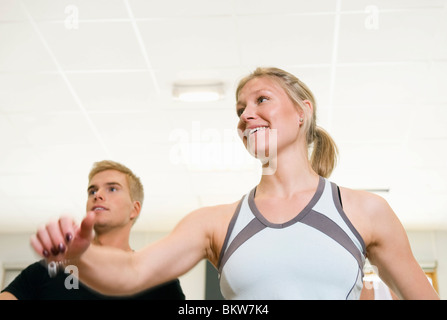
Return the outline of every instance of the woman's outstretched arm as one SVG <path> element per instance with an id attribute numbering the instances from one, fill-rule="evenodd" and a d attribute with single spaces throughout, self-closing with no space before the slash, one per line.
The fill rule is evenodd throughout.
<path id="1" fill-rule="evenodd" d="M 210 251 L 210 230 L 213 224 L 207 207 L 194 211 L 181 220 L 171 233 L 162 239 L 135 252 L 127 252 L 114 248 L 91 244 L 93 231 L 94 213 L 88 213 L 78 228 L 71 218 L 64 217 L 56 221 L 52 221 L 38 231 L 31 239 L 31 244 L 35 251 L 49 261 L 61 261 L 65 264 L 75 265 L 78 269 L 78 276 L 83 283 L 95 290 L 107 295 L 131 295 L 143 290 L 176 278 L 190 270 L 201 260 L 207 257 Z"/>

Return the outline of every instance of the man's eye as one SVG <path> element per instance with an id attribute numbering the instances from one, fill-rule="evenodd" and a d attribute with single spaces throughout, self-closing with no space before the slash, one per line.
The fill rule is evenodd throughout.
<path id="1" fill-rule="evenodd" d="M 241 108 L 237 110 L 237 116 L 240 117 L 241 117 L 242 113 L 243 115 L 244 109 L 245 108 Z"/>
<path id="2" fill-rule="evenodd" d="M 97 190 L 89 190 L 88 195 L 94 195 L 95 194 Z"/>

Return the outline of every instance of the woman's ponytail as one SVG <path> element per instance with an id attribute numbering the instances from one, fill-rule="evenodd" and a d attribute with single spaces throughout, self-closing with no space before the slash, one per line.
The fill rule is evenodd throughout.
<path id="1" fill-rule="evenodd" d="M 316 126 L 314 134 L 313 148 L 310 161 L 313 169 L 315 171 L 322 177 L 328 178 L 331 174 L 336 165 L 338 156 L 338 150 L 337 146 L 332 138 L 329 133 L 320 127 Z"/>

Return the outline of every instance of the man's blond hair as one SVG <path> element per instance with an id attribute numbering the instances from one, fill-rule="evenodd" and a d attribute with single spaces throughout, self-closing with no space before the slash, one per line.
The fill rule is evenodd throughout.
<path id="1" fill-rule="evenodd" d="M 95 162 L 89 174 L 88 178 L 90 182 L 95 175 L 103 171 L 108 170 L 115 170 L 121 172 L 125 174 L 129 186 L 130 196 L 133 201 L 139 201 L 142 207 L 144 197 L 144 189 L 139 177 L 136 176 L 130 169 L 123 165 L 117 162 L 110 160 L 102 160 L 104 161 Z"/>

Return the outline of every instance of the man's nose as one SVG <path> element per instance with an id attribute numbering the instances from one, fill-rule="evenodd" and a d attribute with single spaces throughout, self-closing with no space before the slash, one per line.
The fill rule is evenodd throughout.
<path id="1" fill-rule="evenodd" d="M 98 190 L 97 190 L 94 197 L 95 200 L 104 200 L 104 197 L 102 191 Z"/>

